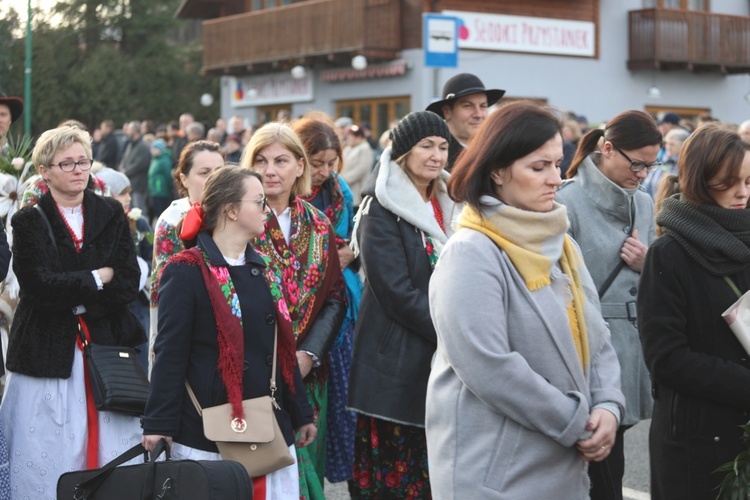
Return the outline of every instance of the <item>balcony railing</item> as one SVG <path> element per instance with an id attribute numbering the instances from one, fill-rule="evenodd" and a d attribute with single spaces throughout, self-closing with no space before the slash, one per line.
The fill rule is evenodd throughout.
<path id="1" fill-rule="evenodd" d="M 254 67 L 286 68 L 300 63 L 309 64 L 329 64 L 338 58 L 345 59 L 357 54 L 363 54 L 373 61 L 395 58 L 401 49 L 400 0 L 311 0 L 271 9 L 256 11 L 204 21 L 203 26 L 203 69 L 208 73 L 229 73 Z"/>
<path id="2" fill-rule="evenodd" d="M 722 15 L 696 11 L 657 9 L 647 9 L 629 12 L 630 35 L 628 69 L 654 68 L 669 69 L 686 69 L 696 72 L 750 73 L 750 17 Z"/>

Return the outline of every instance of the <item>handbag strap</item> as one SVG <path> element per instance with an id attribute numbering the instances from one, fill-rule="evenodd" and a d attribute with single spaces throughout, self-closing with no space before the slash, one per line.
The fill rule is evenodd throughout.
<path id="1" fill-rule="evenodd" d="M 276 381 L 277 353 L 278 329 L 278 324 L 276 323 L 274 334 L 274 346 L 272 360 L 272 369 L 270 381 L 270 386 L 271 398 L 275 406 L 278 407 L 278 405 L 275 401 Z M 202 416 L 202 409 L 189 382 L 185 379 L 185 384 L 188 394 L 199 415 Z"/>
<path id="2" fill-rule="evenodd" d="M 617 276 L 627 263 L 624 260 L 620 259 L 617 265 L 610 274 L 607 278 L 602 284 L 598 291 L 599 298 L 601 299 L 610 287 Z M 635 200 L 631 197 L 630 204 L 631 226 L 630 233 L 628 237 L 632 236 L 635 225 Z"/>
<path id="3" fill-rule="evenodd" d="M 738 298 L 742 296 L 741 292 L 740 291 L 734 282 L 730 277 L 724 275 L 724 279 L 737 296 Z"/>
<path id="4" fill-rule="evenodd" d="M 57 252 L 57 245 L 52 229 L 50 222 L 47 216 L 41 207 L 37 204 L 35 204 L 34 207 L 39 213 L 46 226 L 50 238 L 53 246 Z"/>

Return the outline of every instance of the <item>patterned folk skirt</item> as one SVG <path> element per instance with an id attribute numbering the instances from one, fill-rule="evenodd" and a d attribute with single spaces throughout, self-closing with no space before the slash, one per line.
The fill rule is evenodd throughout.
<path id="1" fill-rule="evenodd" d="M 355 457 L 353 481 L 350 486 L 350 492 L 353 499 L 363 498 L 431 499 L 431 493 L 428 473 L 427 450 L 425 430 L 417 427 L 400 424 L 358 414 L 355 444 Z"/>

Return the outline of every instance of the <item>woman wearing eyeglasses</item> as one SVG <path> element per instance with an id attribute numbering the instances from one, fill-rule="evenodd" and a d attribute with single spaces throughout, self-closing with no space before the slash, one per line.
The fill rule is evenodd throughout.
<path id="1" fill-rule="evenodd" d="M 661 145 L 662 137 L 653 118 L 644 112 L 632 110 L 619 114 L 602 129 L 592 129 L 581 138 L 576 154 L 567 173 L 568 180 L 559 189 L 556 200 L 566 205 L 570 222 L 569 233 L 580 245 L 586 265 L 594 281 L 600 298 L 603 316 L 610 326 L 612 341 L 620 363 L 622 390 L 626 398 L 626 410 L 620 425 L 616 442 L 608 459 L 604 462 L 591 464 L 589 470 L 592 484 L 591 499 L 611 498 L 612 489 L 620 499 L 624 470 L 623 433 L 641 420 L 650 418 L 653 405 L 650 380 L 642 356 L 636 324 L 636 303 L 639 279 L 647 249 L 655 237 L 655 228 L 652 199 L 640 186 L 650 170 L 658 168 L 657 156 Z"/>
<path id="2" fill-rule="evenodd" d="M 138 295 L 140 272 L 127 218 L 118 200 L 98 196 L 86 189 L 92 164 L 91 140 L 88 133 L 78 128 L 65 126 L 42 133 L 34 149 L 32 159 L 50 190 L 38 199 L 38 205 L 23 208 L 12 217 L 13 237 L 13 267 L 20 286 L 20 300 L 10 334 L 7 364 L 9 372 L 0 413 L 0 421 L 8 436 L 12 498 L 54 498 L 58 478 L 63 472 L 100 467 L 140 441 L 138 418 L 96 410 L 88 384 L 80 334 L 97 344 L 133 346 L 146 342 L 145 330 L 127 307 Z"/>
<path id="3" fill-rule="evenodd" d="M 202 420 L 188 394 L 184 381 L 188 382 L 202 408 L 229 403 L 241 408 L 241 400 L 268 396 L 273 362 L 275 327 L 278 323 L 276 359 L 277 367 L 275 396 L 278 406 L 274 413 L 290 453 L 295 454 L 295 431 L 300 431 L 296 445 L 302 447 L 311 443 L 316 435 L 312 410 L 307 402 L 295 354 L 295 339 L 286 321 L 275 305 L 274 276 L 264 257 L 258 254 L 249 242 L 264 232 L 269 209 L 259 173 L 236 166 L 228 166 L 216 170 L 206 182 L 199 205 L 194 205 L 185 217 L 180 235 L 188 249 L 169 260 L 163 271 L 159 292 L 159 334 L 156 341 L 151 393 L 143 419 L 143 445 L 151 451 L 162 437 L 172 444 L 172 457 L 179 459 L 221 460 L 221 456 L 215 443 L 205 437 Z M 293 464 L 254 479 L 255 498 L 299 499 L 298 465 Z"/>

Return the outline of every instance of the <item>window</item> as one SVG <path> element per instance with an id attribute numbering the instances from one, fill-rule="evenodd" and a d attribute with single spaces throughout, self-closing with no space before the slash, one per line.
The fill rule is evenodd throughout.
<path id="1" fill-rule="evenodd" d="M 706 114 L 711 115 L 711 108 L 674 107 L 664 106 L 654 106 L 648 105 L 643 109 L 655 117 L 659 116 L 666 112 L 675 112 L 681 119 L 690 121 L 696 124 L 698 115 Z"/>
<path id="2" fill-rule="evenodd" d="M 351 117 L 356 125 L 364 121 L 369 122 L 372 130 L 372 134 L 376 139 L 384 132 L 390 128 L 390 121 L 399 120 L 410 112 L 410 97 L 393 97 L 395 98 L 367 99 L 343 101 L 336 102 L 336 115 L 333 119 L 344 116 Z"/>
<path id="3" fill-rule="evenodd" d="M 279 5 L 288 5 L 294 2 L 292 0 L 246 0 L 246 7 L 250 1 L 251 2 L 250 6 L 251 10 L 255 11 L 264 9 L 268 9 L 273 8 Z"/>
<path id="4" fill-rule="evenodd" d="M 279 104 L 281 105 L 259 106 L 258 109 L 258 117 L 257 115 L 258 126 L 271 122 L 276 120 L 279 111 L 285 110 L 291 112 L 291 104 Z"/>
<path id="5" fill-rule="evenodd" d="M 710 11 L 710 0 L 643 0 L 643 8 L 654 8 L 656 7 L 668 9 L 687 10 Z"/>

